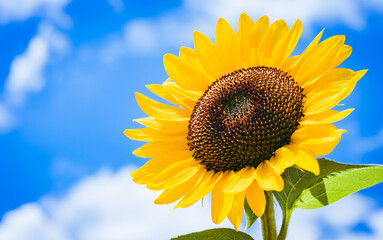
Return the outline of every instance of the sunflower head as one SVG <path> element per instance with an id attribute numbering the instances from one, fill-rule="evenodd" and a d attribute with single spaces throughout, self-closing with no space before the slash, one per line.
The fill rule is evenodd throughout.
<path id="1" fill-rule="evenodd" d="M 211 84 L 196 104 L 189 122 L 188 143 L 194 158 L 208 170 L 213 170 L 217 172 L 230 170 L 237 171 L 247 167 L 256 167 L 265 160 L 269 159 L 277 149 L 289 144 L 291 136 L 299 125 L 299 121 L 303 115 L 303 89 L 286 73 L 275 68 L 263 67 L 252 67 L 245 69 L 241 69 L 223 76 Z"/>
<path id="2" fill-rule="evenodd" d="M 180 200 L 175 207 L 187 207 L 212 192 L 212 219 L 217 224 L 228 217 L 237 230 L 241 221 L 245 197 L 256 216 L 262 216 L 266 205 L 265 191 L 282 191 L 284 184 L 281 175 L 287 167 L 297 167 L 318 175 L 320 170 L 316 157 L 328 154 L 337 145 L 344 130 L 337 129 L 332 123 L 346 117 L 353 109 L 338 111 L 331 109 L 350 94 L 356 83 L 366 71 L 355 72 L 349 69 L 337 68 L 351 53 L 351 47 L 344 44 L 345 36 L 335 36 L 320 42 L 322 31 L 299 56 L 290 56 L 303 30 L 299 19 L 289 29 L 283 19 L 270 24 L 267 17 L 262 17 L 254 23 L 246 14 L 241 14 L 237 32 L 223 19 L 219 20 L 216 28 L 215 43 L 199 32 L 194 33 L 195 49 L 181 48 L 179 57 L 168 54 L 164 56 L 164 66 L 170 78 L 161 85 L 147 86 L 151 91 L 177 107 L 158 102 L 137 93 L 137 102 L 148 117 L 136 120 L 145 128 L 125 130 L 125 134 L 132 139 L 149 142 L 133 152 L 140 157 L 151 158 L 144 166 L 132 173 L 133 180 L 153 190 L 164 190 L 154 203 L 165 204 Z"/>

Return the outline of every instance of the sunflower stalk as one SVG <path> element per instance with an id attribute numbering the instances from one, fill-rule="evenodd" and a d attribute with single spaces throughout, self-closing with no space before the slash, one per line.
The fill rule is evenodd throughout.
<path id="1" fill-rule="evenodd" d="M 283 220 L 280 232 L 279 233 L 277 240 L 284 240 L 286 239 L 288 227 L 291 214 L 291 212 L 289 213 L 285 213 L 283 217 Z"/>
<path id="2" fill-rule="evenodd" d="M 267 193 L 265 211 L 261 218 L 263 240 L 275 240 L 276 238 L 276 228 L 275 219 L 274 208 L 273 204 L 274 204 L 273 200 Z"/>

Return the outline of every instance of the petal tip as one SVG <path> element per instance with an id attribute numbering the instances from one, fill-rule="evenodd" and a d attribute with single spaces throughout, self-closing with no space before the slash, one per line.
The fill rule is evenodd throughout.
<path id="1" fill-rule="evenodd" d="M 344 43 L 346 39 L 345 35 L 339 35 L 335 37 L 337 38 L 337 40 L 343 44 Z"/>
<path id="2" fill-rule="evenodd" d="M 365 70 L 361 70 L 357 72 L 360 76 L 360 79 L 362 77 L 367 73 L 368 69 L 363 69 Z"/>
<path id="3" fill-rule="evenodd" d="M 200 35 L 204 35 L 202 33 L 198 31 L 194 31 L 193 34 L 194 40 L 195 38 L 199 38 L 202 36 Z"/>
<path id="4" fill-rule="evenodd" d="M 130 138 L 129 135 L 129 131 L 132 129 L 125 129 L 124 132 L 123 132 L 126 137 Z"/>
<path id="5" fill-rule="evenodd" d="M 303 24 L 302 23 L 300 19 L 298 18 L 295 22 L 295 24 L 298 24 L 301 28 Z"/>
<path id="6" fill-rule="evenodd" d="M 247 15 L 249 14 L 246 14 L 244 11 L 240 16 L 240 20 L 242 18 L 251 18 Z"/>

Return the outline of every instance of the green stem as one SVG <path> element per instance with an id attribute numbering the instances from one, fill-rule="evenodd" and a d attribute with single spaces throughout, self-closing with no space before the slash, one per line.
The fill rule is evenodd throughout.
<path id="1" fill-rule="evenodd" d="M 279 233 L 277 240 L 285 240 L 286 238 L 289 222 L 291 216 L 291 212 L 286 212 L 283 217 L 283 220 L 280 232 Z"/>
<path id="2" fill-rule="evenodd" d="M 266 206 L 265 211 L 261 218 L 262 231 L 263 235 L 263 240 L 275 240 L 276 238 L 276 229 L 274 212 L 274 208 L 272 199 L 266 194 Z"/>

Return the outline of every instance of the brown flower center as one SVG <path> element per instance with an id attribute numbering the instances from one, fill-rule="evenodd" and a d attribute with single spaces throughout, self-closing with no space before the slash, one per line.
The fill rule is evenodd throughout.
<path id="1" fill-rule="evenodd" d="M 299 121 L 303 116 L 303 100 L 305 96 L 301 87 L 286 73 L 276 68 L 262 67 L 253 67 L 239 70 L 223 76 L 214 82 L 204 93 L 195 106 L 189 122 L 188 145 L 193 153 L 193 157 L 208 170 L 220 171 L 231 170 L 237 171 L 248 166 L 257 167 L 261 162 L 270 158 L 278 148 L 288 144 L 292 135 L 299 125 Z"/>

